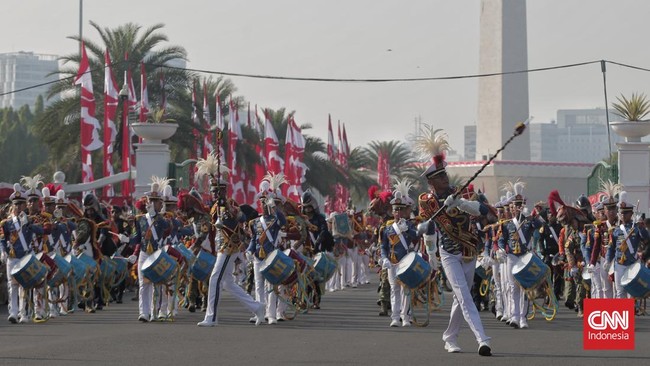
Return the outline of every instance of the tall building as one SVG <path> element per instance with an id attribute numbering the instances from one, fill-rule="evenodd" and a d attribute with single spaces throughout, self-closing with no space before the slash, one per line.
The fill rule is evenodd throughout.
<path id="1" fill-rule="evenodd" d="M 470 161 L 476 159 L 476 132 L 477 130 L 476 125 L 469 125 L 464 127 L 464 159 Z M 486 159 L 480 159 L 483 160 L 488 160 Z"/>
<path id="2" fill-rule="evenodd" d="M 479 73 L 484 74 L 527 70 L 527 39 L 526 0 L 482 0 L 480 18 Z M 482 160 L 483 156 L 489 156 L 495 153 L 513 133 L 517 123 L 525 121 L 529 117 L 528 78 L 527 73 L 520 73 L 479 78 L 479 94 L 477 124 L 477 136 L 481 136 L 476 142 L 475 160 Z M 526 161 L 530 160 L 529 138 L 526 133 L 514 139 L 498 158 L 504 160 L 519 160 Z"/>
<path id="3" fill-rule="evenodd" d="M 36 54 L 32 52 L 21 52 L 0 54 L 0 94 L 18 90 L 51 81 L 57 80 L 58 76 L 56 74 L 48 75 L 59 70 L 57 56 L 51 55 Z M 0 108 L 10 107 L 17 109 L 25 105 L 29 105 L 32 110 L 38 95 L 45 95 L 50 85 L 44 85 L 34 88 L 0 96 Z M 46 100 L 45 103 L 52 102 L 52 100 Z"/>

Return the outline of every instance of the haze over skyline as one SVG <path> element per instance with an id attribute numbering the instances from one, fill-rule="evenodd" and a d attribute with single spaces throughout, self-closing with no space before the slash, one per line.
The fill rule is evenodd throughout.
<path id="1" fill-rule="evenodd" d="M 362 0 L 315 3 L 293 0 L 266 1 L 204 2 L 193 0 L 183 2 L 115 0 L 109 3 L 86 0 L 83 5 L 83 35 L 98 42 L 99 36 L 87 22 L 91 20 L 103 27 L 115 27 L 132 21 L 146 28 L 158 22 L 166 25 L 161 31 L 169 37 L 169 44 L 183 46 L 188 52 L 188 68 L 226 72 L 280 76 L 369 79 L 435 77 L 477 74 L 480 2 L 473 0 L 446 1 L 434 0 L 416 0 L 403 3 Z M 478 94 L 477 79 L 381 83 L 342 83 L 272 80 L 230 77 L 246 100 L 263 108 L 295 110 L 298 124 L 311 123 L 313 128 L 304 132 L 327 140 L 327 115 L 346 124 L 349 142 L 353 148 L 375 140 L 404 140 L 406 135 L 414 131 L 416 117 L 448 132 L 452 148 L 463 153 L 463 126 L 473 124 L 476 119 Z M 638 39 L 650 11 L 650 3 L 630 0 L 610 1 L 547 0 L 527 2 L 528 68 L 532 69 L 605 59 L 650 69 L 650 50 Z M 6 15 L 0 25 L 0 53 L 23 51 L 60 55 L 77 52 L 78 43 L 66 37 L 78 35 L 79 1 L 6 0 Z M 558 109 L 585 108 L 604 108 L 603 81 L 599 63 L 585 66 L 529 74 L 529 108 L 535 123 L 553 120 Z M 610 104 L 620 93 L 648 92 L 650 73 L 608 64 L 607 82 Z"/>

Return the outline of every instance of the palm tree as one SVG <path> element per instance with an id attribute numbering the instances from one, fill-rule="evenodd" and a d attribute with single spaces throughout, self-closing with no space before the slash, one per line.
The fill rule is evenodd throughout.
<path id="1" fill-rule="evenodd" d="M 348 183 L 350 190 L 352 200 L 360 207 L 365 207 L 368 201 L 367 192 L 371 185 L 377 184 L 376 161 L 373 166 L 373 163 L 367 152 L 367 148 L 359 147 L 355 147 L 350 153 L 348 160 Z M 375 167 L 375 169 L 370 168 L 368 167 Z"/>
<path id="2" fill-rule="evenodd" d="M 414 183 L 419 181 L 422 170 L 412 151 L 402 142 L 393 140 L 391 141 L 373 141 L 369 143 L 368 147 L 364 148 L 367 156 L 369 166 L 374 168 L 374 178 L 377 179 L 377 173 L 376 169 L 380 153 L 388 157 L 389 165 L 389 173 L 391 177 L 391 183 L 396 179 L 409 179 Z M 427 187 L 414 186 L 414 190 L 421 190 Z"/>
<path id="3" fill-rule="evenodd" d="M 167 36 L 159 32 L 165 25 L 157 24 L 145 29 L 135 23 L 128 23 L 113 29 L 101 27 L 93 22 L 89 23 L 99 33 L 102 43 L 97 43 L 87 38 L 83 38 L 88 54 L 97 108 L 96 119 L 103 121 L 103 78 L 104 54 L 107 49 L 111 57 L 113 71 L 118 81 L 128 68 L 132 71 L 135 89 L 139 91 L 140 81 L 140 73 L 139 62 L 144 62 L 148 80 L 149 101 L 153 105 L 159 103 L 161 91 L 158 81 L 162 72 L 165 80 L 167 100 L 172 101 L 178 98 L 178 93 L 187 90 L 189 78 L 192 74 L 184 70 L 164 67 L 168 62 L 174 60 L 186 60 L 186 50 L 179 46 L 167 46 L 163 43 L 168 41 Z M 79 158 L 79 131 L 80 127 L 79 88 L 73 85 L 71 80 L 77 73 L 81 55 L 77 53 L 59 58 L 66 65 L 59 73 L 62 80 L 51 87 L 48 93 L 48 99 L 59 94 L 62 98 L 47 107 L 41 118 L 36 122 L 35 133 L 49 150 L 49 159 L 47 163 L 51 169 L 59 169 L 65 171 L 69 181 L 79 181 L 81 173 Z M 184 141 L 183 128 L 171 141 Z M 118 138 L 113 151 L 121 152 L 121 139 Z M 182 126 L 189 118 L 189 114 L 182 119 L 172 115 Z M 101 164 L 94 164 L 96 174 L 101 172 Z M 122 121 L 121 112 L 122 108 L 118 108 L 118 121 Z M 122 124 L 117 122 L 119 136 L 121 136 Z M 129 57 L 129 62 L 121 61 L 126 53 Z M 81 41 L 76 35 L 69 39 Z"/>
<path id="4" fill-rule="evenodd" d="M 333 188 L 336 183 L 346 183 L 345 174 L 340 167 L 328 160 L 327 155 L 327 146 L 320 138 L 307 135 L 303 132 L 313 127 L 309 124 L 303 124 L 299 126 L 305 138 L 304 162 L 308 169 L 305 175 L 304 189 L 309 188 L 315 189 L 319 193 L 324 196 L 334 194 Z M 287 114 L 285 107 L 275 111 L 270 109 L 265 110 L 270 117 L 270 121 L 278 137 L 279 143 L 280 156 L 284 156 L 284 143 L 286 139 L 286 133 L 288 125 L 288 119 L 296 112 L 293 111 Z"/>

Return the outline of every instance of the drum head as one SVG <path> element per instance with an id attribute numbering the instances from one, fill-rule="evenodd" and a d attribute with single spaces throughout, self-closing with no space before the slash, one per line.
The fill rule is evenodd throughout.
<path id="1" fill-rule="evenodd" d="M 143 269 L 150 267 L 158 258 L 161 254 L 162 252 L 161 250 L 157 250 L 149 256 L 144 262 L 143 265 Z"/>
<path id="2" fill-rule="evenodd" d="M 25 256 L 19 260 L 18 265 L 13 268 L 11 272 L 11 274 L 12 276 L 16 274 L 17 273 L 29 263 L 32 258 L 32 255 L 27 255 Z"/>
<path id="3" fill-rule="evenodd" d="M 512 273 L 518 273 L 522 271 L 530 262 L 532 259 L 533 254 L 530 251 L 522 256 L 518 257 L 518 259 L 512 268 Z"/>
<path id="4" fill-rule="evenodd" d="M 260 271 L 263 271 L 267 269 L 274 261 L 275 257 L 279 254 L 279 250 L 277 249 L 275 249 L 265 258 L 260 267 Z"/>
<path id="5" fill-rule="evenodd" d="M 411 264 L 415 261 L 415 256 L 418 255 L 414 252 L 410 252 L 398 262 L 397 275 L 403 274 L 404 272 L 410 268 Z"/>
<path id="6" fill-rule="evenodd" d="M 621 285 L 624 286 L 629 284 L 636 278 L 639 273 L 641 269 L 641 264 L 637 262 L 629 266 L 628 267 L 624 272 L 621 278 Z"/>

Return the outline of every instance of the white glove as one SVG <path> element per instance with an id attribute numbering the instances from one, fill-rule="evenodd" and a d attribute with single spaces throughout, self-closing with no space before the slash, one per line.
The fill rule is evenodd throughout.
<path id="1" fill-rule="evenodd" d="M 6 263 L 7 257 L 7 255 L 5 251 L 1 251 L 3 252 L 0 252 L 0 262 L 2 263 Z"/>
<path id="2" fill-rule="evenodd" d="M 151 203 L 146 205 L 147 213 L 148 213 L 150 217 L 154 217 L 156 214 L 156 212 L 153 203 Z"/>
<path id="3" fill-rule="evenodd" d="M 460 198 L 454 198 L 454 195 L 450 195 L 445 199 L 444 204 L 447 208 L 448 213 L 451 209 L 452 209 L 456 207 L 460 204 L 461 200 Z"/>
<path id="4" fill-rule="evenodd" d="M 130 242 L 130 238 L 126 235 L 121 233 L 117 235 L 121 243 L 128 243 Z"/>
<path id="5" fill-rule="evenodd" d="M 408 226 L 406 220 L 402 218 L 398 221 L 397 226 L 400 231 L 401 232 L 405 232 L 408 230 Z"/>
<path id="6" fill-rule="evenodd" d="M 387 258 L 382 258 L 381 261 L 382 269 L 389 269 L 391 266 L 390 260 Z"/>
<path id="7" fill-rule="evenodd" d="M 21 227 L 27 225 L 28 223 L 28 218 L 24 211 L 20 213 L 19 218 L 20 223 Z"/>
<path id="8" fill-rule="evenodd" d="M 594 265 L 590 264 L 589 264 L 585 267 L 587 271 L 587 272 L 592 273 L 594 272 Z"/>
<path id="9" fill-rule="evenodd" d="M 127 259 L 128 262 L 132 264 L 134 264 L 137 260 L 137 256 L 132 254 L 133 255 L 130 255 Z"/>

